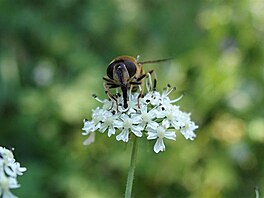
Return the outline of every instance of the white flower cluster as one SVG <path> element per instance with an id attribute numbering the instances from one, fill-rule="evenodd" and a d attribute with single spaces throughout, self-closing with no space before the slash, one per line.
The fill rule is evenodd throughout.
<path id="1" fill-rule="evenodd" d="M 20 166 L 19 162 L 16 162 L 14 158 L 13 153 L 9 150 L 5 148 L 0 146 L 0 197 L 5 198 L 16 198 L 16 196 L 11 193 L 10 190 L 10 189 L 19 188 L 20 186 L 17 181 L 16 177 L 19 175 L 22 175 L 25 170 L 26 172 L 26 168 Z"/>
<path id="2" fill-rule="evenodd" d="M 181 99 L 181 97 L 174 100 L 171 100 L 168 96 L 174 88 L 167 87 L 162 93 L 155 91 L 150 91 L 142 98 L 138 98 L 139 93 L 129 94 L 128 108 L 124 109 L 122 105 L 123 101 L 122 97 L 118 97 L 118 104 L 108 99 L 102 100 L 96 97 L 94 97 L 104 105 L 95 109 L 92 114 L 92 120 L 84 119 L 83 135 L 88 135 L 88 138 L 84 141 L 84 145 L 88 145 L 94 141 L 95 134 L 94 132 L 98 131 L 102 133 L 107 132 L 108 136 L 116 135 L 116 141 L 121 141 L 128 142 L 131 133 L 138 137 L 145 137 L 149 140 L 157 139 L 153 149 L 157 153 L 165 150 L 164 138 L 172 140 L 176 140 L 176 135 L 175 130 L 177 130 L 187 139 L 193 140 L 197 135 L 193 131 L 199 127 L 190 119 L 190 113 L 186 113 L 180 110 L 179 106 L 172 104 Z"/>

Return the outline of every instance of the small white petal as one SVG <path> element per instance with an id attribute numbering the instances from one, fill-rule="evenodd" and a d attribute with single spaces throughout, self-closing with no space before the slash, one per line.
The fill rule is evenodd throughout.
<path id="1" fill-rule="evenodd" d="M 4 191 L 2 196 L 4 197 L 2 198 L 19 198 L 13 194 L 8 190 L 6 190 L 7 191 Z"/>
<path id="2" fill-rule="evenodd" d="M 127 114 L 137 113 L 135 112 L 137 111 L 133 108 L 129 108 L 127 112 Z M 131 104 L 130 103 L 130 105 L 131 105 Z"/>
<path id="3" fill-rule="evenodd" d="M 87 145 L 85 146 L 89 145 L 95 141 L 95 133 L 91 133 L 87 139 L 83 142 L 83 145 Z"/>
<path id="4" fill-rule="evenodd" d="M 142 136 L 142 132 L 141 132 L 143 129 L 143 127 L 139 126 L 133 126 L 131 129 L 131 130 L 136 136 L 141 137 Z"/>
<path id="5" fill-rule="evenodd" d="M 121 130 L 123 131 L 118 135 L 116 136 L 116 140 L 119 141 L 121 140 L 125 142 L 128 142 L 129 138 L 129 131 L 124 129 L 125 130 Z"/>
<path id="6" fill-rule="evenodd" d="M 186 139 L 195 140 L 193 139 L 197 136 L 196 135 L 193 131 L 198 128 L 197 124 L 196 126 L 194 122 L 188 122 L 190 123 L 186 123 L 186 125 L 180 129 L 180 131 L 184 136 Z"/>
<path id="7" fill-rule="evenodd" d="M 158 118 L 162 118 L 166 117 L 166 113 L 165 109 L 159 109 L 156 114 L 157 119 Z"/>
<path id="8" fill-rule="evenodd" d="M 170 127 L 170 123 L 169 120 L 165 119 L 162 121 L 162 126 L 166 127 L 164 128 L 169 128 Z"/>
<path id="9" fill-rule="evenodd" d="M 107 130 L 108 126 L 104 123 L 103 123 L 100 128 L 99 131 L 103 133 Z"/>
<path id="10" fill-rule="evenodd" d="M 177 130 L 178 130 L 184 126 L 186 124 L 184 122 L 176 120 L 172 120 L 174 121 L 171 121 L 171 125 Z"/>
<path id="11" fill-rule="evenodd" d="M 147 133 L 148 137 L 146 138 L 149 140 L 158 138 L 157 137 L 157 133 L 155 132 L 150 132 L 150 131 Z"/>
<path id="12" fill-rule="evenodd" d="M 16 170 L 18 175 L 23 175 L 23 171 L 24 173 L 27 169 L 28 168 L 22 167 L 20 167 L 20 163 L 18 162 L 16 162 Z"/>
<path id="13" fill-rule="evenodd" d="M 10 164 L 4 167 L 4 171 L 7 175 L 12 177 L 16 177 L 16 174 L 17 176 L 15 169 L 16 171 L 16 167 L 14 165 L 16 164 Z"/>
<path id="14" fill-rule="evenodd" d="M 140 115 L 137 115 L 135 114 L 131 116 L 132 121 L 133 119 L 133 124 L 138 124 L 143 121 L 142 120 L 142 119 Z"/>
<path id="15" fill-rule="evenodd" d="M 150 103 L 154 106 L 156 106 L 160 104 L 160 93 L 156 91 L 155 92 L 154 91 L 150 100 Z"/>
<path id="16" fill-rule="evenodd" d="M 165 138 L 172 140 L 176 140 L 176 136 L 175 132 L 166 131 L 165 134 Z"/>
<path id="17" fill-rule="evenodd" d="M 18 181 L 14 178 L 10 177 L 8 178 L 9 182 L 9 188 L 12 189 L 18 188 L 21 186 L 16 182 Z"/>
<path id="18" fill-rule="evenodd" d="M 151 129 L 149 130 L 156 130 L 159 125 L 157 122 L 152 122 L 148 123 L 148 124 L 146 128 L 147 130 Z"/>
<path id="19" fill-rule="evenodd" d="M 119 128 L 119 129 L 123 127 L 123 122 L 118 120 L 115 120 L 113 123 L 113 127 L 118 128 Z"/>
<path id="20" fill-rule="evenodd" d="M 195 137 L 196 139 L 196 134 L 192 131 L 187 130 L 183 129 L 181 130 L 180 130 L 183 135 L 186 139 L 194 140 Z"/>
<path id="21" fill-rule="evenodd" d="M 159 153 L 161 151 L 165 151 L 165 145 L 163 141 L 163 140 L 164 139 L 158 138 L 154 146 L 154 149 L 155 153 Z"/>
<path id="22" fill-rule="evenodd" d="M 129 119 L 130 119 L 129 116 L 123 113 L 123 115 L 122 113 L 120 117 L 124 122 L 124 120 Z"/>
<path id="23" fill-rule="evenodd" d="M 93 121 L 85 121 L 84 123 L 84 127 L 81 129 L 85 132 L 82 133 L 82 135 L 86 135 L 90 133 L 90 132 L 94 132 L 96 129 L 96 127 Z"/>
<path id="24" fill-rule="evenodd" d="M 109 127 L 108 132 L 108 137 L 111 137 L 111 135 L 115 134 L 115 130 L 114 127 Z"/>

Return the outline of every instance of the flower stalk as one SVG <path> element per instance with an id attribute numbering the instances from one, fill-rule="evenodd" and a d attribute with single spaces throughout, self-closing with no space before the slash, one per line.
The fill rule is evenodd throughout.
<path id="1" fill-rule="evenodd" d="M 131 156 L 130 165 L 128 173 L 127 181 L 126 185 L 125 198 L 131 198 L 133 183 L 135 170 L 136 164 L 137 153 L 138 147 L 137 139 L 139 139 L 135 136 L 134 135 L 132 142 L 132 147 Z"/>

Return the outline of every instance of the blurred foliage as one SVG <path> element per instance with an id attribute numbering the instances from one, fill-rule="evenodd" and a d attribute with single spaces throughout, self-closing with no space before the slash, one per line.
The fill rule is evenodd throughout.
<path id="1" fill-rule="evenodd" d="M 160 64 L 146 66 L 146 70 L 155 67 L 158 77 L 158 88 L 162 89 L 168 83 L 177 86 L 176 98 L 184 92 L 185 96 L 179 103 L 184 111 L 192 112 L 192 118 L 199 126 L 197 139 L 193 142 L 184 140 L 179 133 L 176 142 L 166 141 L 167 151 L 157 155 L 152 150 L 153 142 L 140 141 L 140 149 L 136 171 L 134 190 L 134 197 L 188 197 L 193 198 L 254 197 L 254 188 L 257 184 L 263 197 L 264 191 L 264 163 L 263 159 L 264 147 L 264 95 L 263 91 L 264 79 L 264 0 L 229 0 L 183 1 L 178 0 L 154 1 L 89 0 L 26 1 L 0 0 L 0 145 L 15 147 L 15 156 L 28 170 L 19 181 L 23 187 L 13 192 L 21 197 L 67 197 L 123 197 L 129 161 L 130 147 L 105 135 L 97 136 L 95 143 L 88 147 L 81 145 L 85 138 L 81 135 L 82 119 L 91 117 L 91 109 L 99 105 L 91 96 L 94 92 L 101 98 L 105 97 L 101 79 L 109 62 L 117 56 L 126 54 L 133 56 L 141 55 L 141 60 L 146 60 L 173 57 L 172 61 Z"/>

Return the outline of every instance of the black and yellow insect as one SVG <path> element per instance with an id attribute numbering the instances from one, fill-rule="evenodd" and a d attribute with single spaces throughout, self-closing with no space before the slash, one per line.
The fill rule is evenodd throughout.
<path id="1" fill-rule="evenodd" d="M 143 68 L 143 64 L 154 63 L 155 63 L 168 60 L 169 59 L 164 59 L 151 61 L 147 61 L 139 62 L 138 59 L 133 58 L 135 57 L 128 56 L 120 56 L 111 61 L 107 68 L 107 76 L 104 76 L 103 78 L 105 91 L 109 98 L 114 99 L 117 103 L 117 96 L 111 93 L 109 89 L 117 88 L 121 88 L 121 90 L 123 98 L 123 103 L 124 101 L 123 107 L 126 109 L 128 106 L 127 101 L 128 103 L 128 90 L 135 91 L 139 89 L 140 89 L 140 93 L 138 97 L 138 99 L 143 96 L 144 84 L 143 86 L 144 78 L 149 77 L 153 74 L 154 70 L 151 70 L 147 72 L 144 72 Z M 156 78 L 154 74 L 153 82 L 153 86 L 151 86 L 151 90 L 156 88 Z"/>

